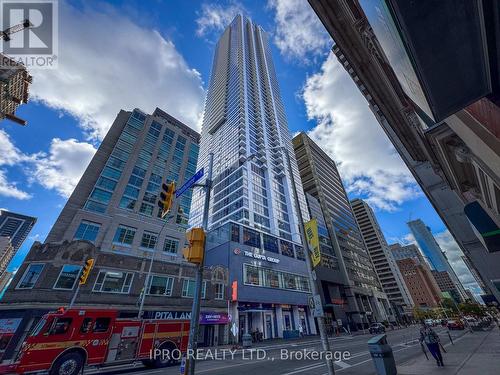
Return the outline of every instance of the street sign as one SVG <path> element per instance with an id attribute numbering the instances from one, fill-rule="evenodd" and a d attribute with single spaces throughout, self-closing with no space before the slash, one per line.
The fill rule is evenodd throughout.
<path id="1" fill-rule="evenodd" d="M 313 317 L 323 317 L 324 315 L 323 309 L 322 306 L 321 299 L 320 295 L 310 295 L 308 301 L 310 309 L 312 312 Z"/>
<path id="2" fill-rule="evenodd" d="M 177 189 L 175 193 L 177 198 L 181 195 L 188 189 L 194 185 L 197 181 L 203 177 L 204 173 L 204 168 L 202 168 L 195 174 L 186 182 L 178 189 Z"/>
<path id="3" fill-rule="evenodd" d="M 237 337 L 239 329 L 238 328 L 235 322 L 234 321 L 231 328 L 231 332 L 235 338 L 236 337 Z"/>
<path id="4" fill-rule="evenodd" d="M 305 223 L 305 230 L 307 237 L 307 241 L 309 245 L 309 248 L 311 252 L 311 256 L 312 264 L 313 268 L 317 266 L 321 261 L 321 254 L 319 242 L 317 219 L 313 219 Z"/>

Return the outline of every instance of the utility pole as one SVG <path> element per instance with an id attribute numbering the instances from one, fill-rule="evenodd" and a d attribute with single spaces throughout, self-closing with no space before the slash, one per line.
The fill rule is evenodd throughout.
<path id="1" fill-rule="evenodd" d="M 282 145 L 281 149 L 285 152 L 293 191 L 295 204 L 297 209 L 298 221 L 302 239 L 306 255 L 306 264 L 309 276 L 309 281 L 311 285 L 311 290 L 313 295 L 319 295 L 318 287 L 316 283 L 316 277 L 315 272 L 312 266 L 312 262 L 310 256 L 310 252 L 302 217 L 302 212 L 299 201 L 295 181 L 288 149 Z M 324 352 L 329 353 L 330 351 L 330 347 L 327 334 L 326 333 L 324 317 L 322 316 L 316 317 L 318 324 L 318 330 L 319 328 L 321 342 Z M 331 356 L 327 356 L 326 363 L 328 371 L 328 375 L 334 375 L 334 365 L 332 360 L 327 358 Z"/>
<path id="2" fill-rule="evenodd" d="M 195 358 L 193 355 L 196 351 L 197 347 L 197 343 L 200 311 L 201 293 L 203 278 L 203 273 L 206 245 L 206 241 L 202 260 L 198 265 L 196 275 L 194 295 L 192 310 L 191 315 L 189 340 L 187 352 L 188 354 L 187 363 L 187 375 L 194 375 L 195 369 Z M 208 229 L 208 222 L 210 199 L 212 184 L 213 162 L 213 153 L 209 153 L 209 162 L 208 171 L 204 187 L 205 189 L 205 198 L 203 215 L 202 226 L 205 233 Z"/>

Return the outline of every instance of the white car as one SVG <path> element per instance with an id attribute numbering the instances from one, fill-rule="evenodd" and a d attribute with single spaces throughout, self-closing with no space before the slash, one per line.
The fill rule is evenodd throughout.
<path id="1" fill-rule="evenodd" d="M 434 324 L 435 324 L 433 319 L 425 319 L 424 323 L 429 326 L 434 326 Z"/>

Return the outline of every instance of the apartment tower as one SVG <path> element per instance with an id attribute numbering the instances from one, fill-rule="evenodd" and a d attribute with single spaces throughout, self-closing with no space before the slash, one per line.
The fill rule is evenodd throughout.
<path id="1" fill-rule="evenodd" d="M 380 281 L 383 289 L 392 305 L 397 315 L 401 320 L 405 310 L 407 311 L 413 304 L 412 298 L 394 258 L 388 246 L 372 208 L 363 199 L 353 199 L 351 203 L 358 225 Z"/>
<path id="2" fill-rule="evenodd" d="M 236 221 L 289 240 L 300 242 L 298 220 L 291 183 L 291 172 L 295 177 L 299 199 L 305 221 L 307 218 L 307 208 L 294 155 L 282 101 L 271 54 L 268 37 L 261 27 L 255 24 L 245 16 L 237 15 L 223 33 L 216 45 L 211 77 L 206 102 L 201 137 L 198 170 L 203 167 L 207 170 L 209 154 L 213 153 L 213 190 L 210 204 L 209 227 L 217 227 L 231 220 Z M 203 211 L 204 193 L 200 188 L 194 195 L 190 221 L 191 226 L 201 225 Z M 291 160 L 292 171 L 288 169 L 287 152 Z"/>

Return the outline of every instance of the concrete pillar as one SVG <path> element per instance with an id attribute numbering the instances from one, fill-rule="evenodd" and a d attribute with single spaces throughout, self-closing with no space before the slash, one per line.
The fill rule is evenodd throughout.
<path id="1" fill-rule="evenodd" d="M 310 333 L 311 335 L 315 335 L 318 334 L 316 327 L 315 320 L 309 307 L 307 307 L 306 310 L 306 317 L 308 320 L 309 327 L 310 329 Z"/>
<path id="2" fill-rule="evenodd" d="M 280 338 L 283 338 L 283 320 L 282 307 L 280 306 L 276 306 L 275 309 L 276 309 L 276 313 L 277 329 L 276 336 Z"/>
<path id="3" fill-rule="evenodd" d="M 239 337 L 242 333 L 240 331 L 236 337 L 232 335 L 231 329 L 233 325 L 234 322 L 236 326 L 239 330 L 239 321 L 238 302 L 231 302 L 230 309 L 231 318 L 231 322 L 229 324 L 229 334 L 228 332 L 229 338 L 229 342 L 233 343 L 237 343 L 239 341 Z"/>
<path id="4" fill-rule="evenodd" d="M 292 314 L 293 320 L 292 325 L 293 329 L 298 330 L 299 330 L 300 319 L 299 316 L 298 306 L 294 305 L 292 307 Z"/>

